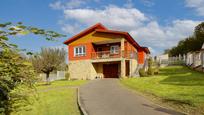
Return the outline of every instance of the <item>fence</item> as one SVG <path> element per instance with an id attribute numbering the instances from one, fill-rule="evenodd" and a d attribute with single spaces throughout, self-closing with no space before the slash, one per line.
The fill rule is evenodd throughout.
<path id="1" fill-rule="evenodd" d="M 158 63 L 159 63 L 160 66 L 164 67 L 170 65 L 182 65 L 186 63 L 186 59 L 184 55 L 184 57 L 180 56 L 178 57 L 168 57 L 164 59 L 159 59 Z"/>
<path id="2" fill-rule="evenodd" d="M 185 57 L 169 57 L 168 61 L 168 65 L 181 65 L 185 64 L 186 60 Z"/>
<path id="3" fill-rule="evenodd" d="M 55 73 L 51 73 L 49 76 L 49 81 L 53 81 L 58 80 L 65 79 L 65 71 L 58 71 Z M 42 81 L 46 81 L 46 74 L 42 73 L 39 75 L 40 80 Z"/>

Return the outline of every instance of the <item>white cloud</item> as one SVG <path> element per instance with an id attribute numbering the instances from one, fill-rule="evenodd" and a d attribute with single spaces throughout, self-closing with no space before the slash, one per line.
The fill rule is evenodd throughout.
<path id="1" fill-rule="evenodd" d="M 126 4 L 125 2 L 124 7 L 128 8 L 132 8 L 133 6 L 132 0 L 126 0 Z"/>
<path id="2" fill-rule="evenodd" d="M 57 2 L 51 3 L 50 2 L 49 6 L 54 9 L 58 9 L 56 10 L 60 9 L 64 9 L 64 7 L 62 5 L 61 1 L 55 1 Z"/>
<path id="3" fill-rule="evenodd" d="M 54 9 L 60 10 L 61 9 L 68 9 L 72 8 L 70 9 L 74 8 L 78 8 L 82 5 L 86 4 L 87 0 L 70 0 L 66 2 L 57 1 L 53 3 L 49 4 L 50 7 Z"/>
<path id="4" fill-rule="evenodd" d="M 76 23 L 74 24 L 70 25 L 72 24 L 64 24 L 62 27 L 62 31 L 63 31 L 69 34 L 74 34 L 80 31 L 81 29 L 80 25 Z"/>
<path id="5" fill-rule="evenodd" d="M 149 47 L 154 55 L 161 53 L 162 53 L 162 50 L 169 48 L 176 45 L 178 41 L 193 34 L 194 27 L 199 23 L 201 23 L 199 21 L 187 20 L 175 20 L 171 22 L 170 23 L 170 24 L 165 26 L 161 26 L 156 20 L 149 17 L 139 10 L 135 8 L 129 7 L 121 7 L 110 5 L 103 8 L 104 9 L 84 8 L 77 8 L 71 9 L 73 8 L 63 9 L 65 21 L 72 22 L 72 23 L 65 24 L 67 23 L 62 24 L 62 30 L 70 34 L 75 34 L 79 32 L 83 29 L 84 26 L 90 26 L 96 23 L 100 22 L 109 28 L 119 30 L 126 31 L 130 33 L 140 45 Z"/>
<path id="6" fill-rule="evenodd" d="M 186 7 L 189 7 L 195 9 L 198 14 L 199 15 L 204 16 L 204 0 L 185 0 L 186 4 Z"/>
<path id="7" fill-rule="evenodd" d="M 138 41 L 140 44 L 144 44 L 146 46 L 151 46 L 152 48 L 159 49 L 164 49 L 169 48 L 176 45 L 178 42 L 180 40 L 193 34 L 194 28 L 194 27 L 200 23 L 199 21 L 185 20 L 174 20 L 170 25 L 166 26 L 160 26 L 156 21 L 152 21 L 143 27 L 139 28 L 137 28 L 134 30 L 130 31 L 131 35 L 135 37 L 137 42 Z"/>
<path id="8" fill-rule="evenodd" d="M 150 7 L 154 5 L 154 4 L 153 0 L 141 0 L 145 6 Z"/>
<path id="9" fill-rule="evenodd" d="M 83 24 L 85 24 L 89 25 L 94 24 L 98 22 L 100 22 L 112 28 L 122 29 L 129 30 L 129 29 L 141 26 L 144 22 L 148 20 L 148 19 L 143 13 L 138 10 L 134 8 L 120 8 L 116 6 L 107 6 L 109 7 L 104 7 L 106 8 L 102 10 L 100 9 L 70 9 L 64 10 L 65 19 L 72 19 L 77 21 Z"/>

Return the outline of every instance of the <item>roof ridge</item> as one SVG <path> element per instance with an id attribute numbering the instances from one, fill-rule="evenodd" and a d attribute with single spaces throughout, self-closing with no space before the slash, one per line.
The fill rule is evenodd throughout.
<path id="1" fill-rule="evenodd" d="M 101 28 L 101 30 L 105 29 L 103 30 L 108 30 L 104 25 L 100 23 L 97 23 L 88 28 L 82 31 L 68 39 L 69 40 L 64 41 L 64 44 L 68 44 L 75 40 L 88 33 L 92 31 L 96 30 L 97 26 L 99 28 Z"/>

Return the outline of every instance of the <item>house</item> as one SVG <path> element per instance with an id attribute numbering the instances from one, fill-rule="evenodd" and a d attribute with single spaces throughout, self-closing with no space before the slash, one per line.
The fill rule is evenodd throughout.
<path id="1" fill-rule="evenodd" d="M 200 65 L 201 65 L 200 69 L 203 73 L 204 71 L 204 42 L 200 51 Z"/>
<path id="2" fill-rule="evenodd" d="M 201 51 L 201 61 L 203 72 L 204 70 L 204 42 L 202 46 L 202 47 L 200 51 Z"/>
<path id="3" fill-rule="evenodd" d="M 193 52 L 188 52 L 186 56 L 186 65 L 190 66 L 193 65 Z"/>
<path id="4" fill-rule="evenodd" d="M 138 69 L 145 66 L 145 61 L 148 57 L 150 53 L 149 48 L 140 46 L 127 32 L 120 31 L 110 30 L 103 25 L 99 23 L 97 23 L 65 41 L 64 44 L 68 45 L 68 53 L 69 67 L 70 79 L 84 79 L 107 78 L 117 78 L 135 76 L 138 74 Z"/>
<path id="5" fill-rule="evenodd" d="M 169 56 L 168 54 L 161 54 L 163 55 L 156 56 L 156 60 L 160 65 L 160 67 L 163 67 L 168 66 Z"/>
<path id="6" fill-rule="evenodd" d="M 188 52 L 186 58 L 186 65 L 187 65 L 199 71 L 204 71 L 204 43 L 202 47 L 200 50 L 192 52 Z"/>
<path id="7" fill-rule="evenodd" d="M 196 67 L 201 66 L 201 51 L 196 51 L 194 52 L 193 53 L 193 65 L 191 66 Z"/>

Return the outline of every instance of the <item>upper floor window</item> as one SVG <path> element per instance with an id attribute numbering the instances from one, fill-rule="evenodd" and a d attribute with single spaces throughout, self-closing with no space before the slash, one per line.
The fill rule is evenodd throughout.
<path id="1" fill-rule="evenodd" d="M 85 56 L 86 55 L 86 51 L 85 46 L 76 46 L 78 47 L 74 47 L 74 56 Z"/>
<path id="2" fill-rule="evenodd" d="M 117 45 L 113 45 L 115 46 L 111 46 L 110 49 L 110 53 L 113 54 L 118 54 L 119 52 L 119 46 Z"/>

